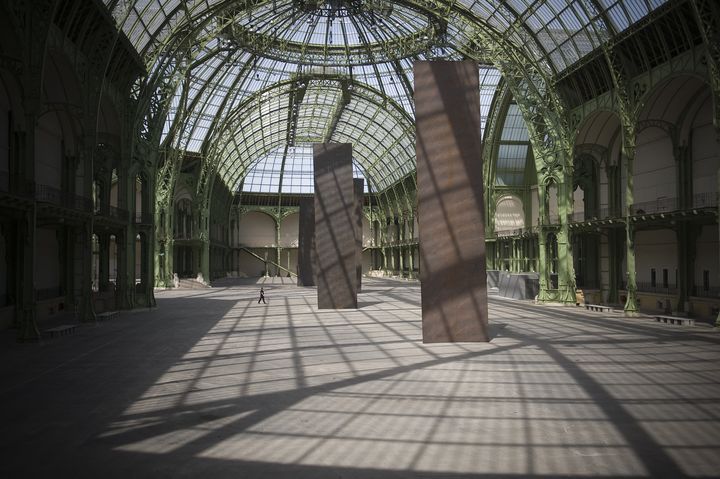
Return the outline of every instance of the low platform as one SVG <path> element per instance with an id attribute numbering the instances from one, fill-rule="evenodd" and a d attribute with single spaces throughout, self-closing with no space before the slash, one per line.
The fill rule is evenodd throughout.
<path id="1" fill-rule="evenodd" d="M 654 317 L 657 322 L 662 322 L 676 325 L 685 326 L 685 325 L 690 326 L 694 326 L 696 321 L 692 318 L 672 316 L 660 315 L 655 315 Z"/>
<path id="2" fill-rule="evenodd" d="M 113 319 L 117 319 L 119 316 L 119 312 L 117 311 L 106 311 L 108 312 L 104 312 L 96 314 L 96 319 L 99 321 L 104 321 Z"/>
<path id="3" fill-rule="evenodd" d="M 612 308 L 609 306 L 600 305 L 592 304 L 584 304 L 585 309 L 589 311 L 604 312 L 612 312 Z"/>
<path id="4" fill-rule="evenodd" d="M 44 337 L 54 338 L 69 335 L 74 333 L 78 325 L 67 324 L 69 325 L 60 325 L 52 328 L 46 329 L 41 332 Z"/>

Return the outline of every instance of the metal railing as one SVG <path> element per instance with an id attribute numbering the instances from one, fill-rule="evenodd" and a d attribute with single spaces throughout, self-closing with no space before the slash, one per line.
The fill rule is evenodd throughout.
<path id="1" fill-rule="evenodd" d="M 95 205 L 95 215 L 101 216 L 114 219 L 121 220 L 128 220 L 128 210 L 109 205 Z"/>
<path id="2" fill-rule="evenodd" d="M 669 212 L 678 210 L 678 198 L 659 198 L 653 201 L 635 203 L 630 206 L 630 213 L 634 215 L 653 214 Z"/>
<path id="3" fill-rule="evenodd" d="M 636 286 L 638 292 L 652 293 L 661 294 L 677 294 L 678 290 L 677 285 L 673 284 L 661 285 L 663 284 L 657 284 L 653 285 L 652 282 L 637 282 Z"/>
<path id="4" fill-rule="evenodd" d="M 700 193 L 693 195 L 693 202 L 692 204 L 693 208 L 714 208 L 718 206 L 718 197 L 719 193 L 711 192 L 707 192 L 705 193 Z"/>
<path id="5" fill-rule="evenodd" d="M 612 211 L 608 207 L 604 207 L 591 212 L 585 211 L 577 211 L 572 214 L 570 222 L 583 222 L 601 220 L 609 218 L 621 216 L 619 213 Z"/>
<path id="6" fill-rule="evenodd" d="M 709 298 L 720 298 L 720 287 L 710 287 L 706 289 L 701 286 L 695 285 L 692 290 L 690 296 Z"/>
<path id="7" fill-rule="evenodd" d="M 496 236 L 500 238 L 503 237 L 519 236 L 523 235 L 532 234 L 536 233 L 538 230 L 538 226 L 530 226 L 526 227 L 514 229 L 502 230 L 496 232 Z"/>
<path id="8" fill-rule="evenodd" d="M 153 216 L 151 213 L 143 212 L 135 212 L 134 219 L 134 223 L 136 224 L 149 225 L 153 224 Z"/>
<path id="9" fill-rule="evenodd" d="M 37 184 L 35 187 L 35 199 L 40 202 L 45 202 L 70 209 L 84 211 L 90 211 L 92 208 L 92 200 L 86 197 L 63 191 L 57 188 L 46 185 L 41 185 Z"/>

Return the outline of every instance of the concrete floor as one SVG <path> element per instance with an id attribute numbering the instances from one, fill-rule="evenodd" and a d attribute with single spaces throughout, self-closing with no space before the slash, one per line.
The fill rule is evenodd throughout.
<path id="1" fill-rule="evenodd" d="M 82 328 L 74 335 L 34 345 L 13 343 L 11 331 L 3 334 L 0 367 L 0 477 L 120 477 L 348 478 L 651 477 L 720 477 L 720 335 L 708 327 L 684 328 L 568 308 L 543 306 L 491 297 L 490 310 L 494 340 L 480 344 L 421 344 L 418 284 L 366 278 L 358 311 L 317 311 L 315 289 L 280 284 L 278 279 L 265 284 L 269 305 L 256 304 L 258 286 L 228 282 L 211 290 L 159 292 L 157 310 L 122 313 L 118 320 Z"/>

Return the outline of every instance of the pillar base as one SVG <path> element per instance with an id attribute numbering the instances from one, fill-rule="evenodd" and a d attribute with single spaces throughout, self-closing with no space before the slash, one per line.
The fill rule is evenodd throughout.
<path id="1" fill-rule="evenodd" d="M 41 336 L 35 318 L 35 313 L 33 309 L 27 309 L 21 313 L 21 318 L 18 326 L 17 342 L 38 342 Z"/>
<path id="2" fill-rule="evenodd" d="M 559 298 L 558 298 L 561 303 L 574 305 L 578 303 L 577 302 L 576 292 L 574 288 L 566 288 L 559 290 Z"/>
<path id="3" fill-rule="evenodd" d="M 543 303 L 554 303 L 566 305 L 576 305 L 576 298 L 573 292 L 566 290 L 555 290 L 543 289 L 541 286 L 538 296 L 538 302 Z"/>
<path id="4" fill-rule="evenodd" d="M 630 317 L 636 317 L 638 314 L 638 309 L 636 292 L 629 290 L 627 293 L 627 299 L 624 308 L 624 312 L 625 316 Z"/>

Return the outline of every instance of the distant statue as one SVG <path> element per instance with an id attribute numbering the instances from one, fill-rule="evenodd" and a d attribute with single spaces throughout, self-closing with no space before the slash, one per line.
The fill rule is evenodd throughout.
<path id="1" fill-rule="evenodd" d="M 175 288 L 179 288 L 179 283 L 180 285 L 179 278 L 179 277 L 177 273 L 173 273 L 173 287 Z"/>

